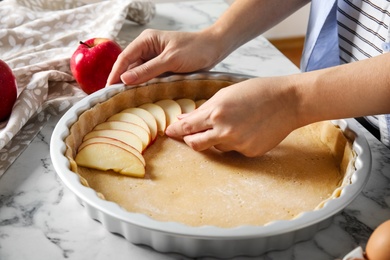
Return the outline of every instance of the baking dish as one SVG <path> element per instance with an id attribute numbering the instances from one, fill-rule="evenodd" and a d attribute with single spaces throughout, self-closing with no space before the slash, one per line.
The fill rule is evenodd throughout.
<path id="1" fill-rule="evenodd" d="M 111 232 L 121 235 L 132 243 L 148 245 L 158 251 L 165 252 L 175 252 L 191 257 L 210 256 L 226 258 L 241 255 L 254 256 L 262 254 L 268 251 L 285 249 L 298 242 L 309 239 L 319 230 L 328 226 L 331 222 L 334 215 L 343 209 L 360 193 L 368 179 L 371 167 L 371 154 L 368 144 L 355 121 L 351 119 L 346 119 L 333 121 L 344 133 L 349 139 L 353 140 L 352 148 L 355 154 L 354 169 L 348 181 L 350 183 L 342 188 L 338 197 L 327 201 L 318 209 L 302 213 L 297 217 L 291 220 L 274 221 L 262 226 L 242 226 L 231 228 L 222 228 L 210 226 L 193 227 L 174 222 L 163 222 L 155 220 L 145 215 L 126 211 L 117 204 L 109 201 L 103 200 L 96 191 L 83 185 L 78 175 L 70 170 L 70 163 L 65 154 L 66 150 L 65 139 L 70 133 L 69 129 L 77 120 L 82 113 L 124 91 L 134 88 L 141 88 L 155 83 L 188 80 L 221 80 L 231 82 L 237 82 L 247 79 L 247 75 L 242 75 L 213 72 L 182 75 L 174 75 L 158 78 L 139 86 L 125 86 L 120 84 L 109 87 L 95 93 L 85 98 L 72 107 L 60 120 L 54 130 L 51 141 L 51 156 L 55 170 L 63 182 L 76 196 L 78 200 L 85 208 L 91 218 L 101 222 L 104 227 Z"/>

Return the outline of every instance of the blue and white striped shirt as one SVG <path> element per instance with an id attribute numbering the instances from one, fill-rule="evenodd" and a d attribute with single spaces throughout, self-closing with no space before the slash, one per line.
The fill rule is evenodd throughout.
<path id="1" fill-rule="evenodd" d="M 302 54 L 301 67 L 301 71 L 309 71 L 357 61 L 380 55 L 390 50 L 390 32 L 389 28 L 390 22 L 390 0 L 312 0 L 308 28 L 303 55 Z M 375 115 L 365 118 L 371 123 L 375 125 L 380 130 L 381 140 L 386 146 L 390 147 L 390 115 Z"/>

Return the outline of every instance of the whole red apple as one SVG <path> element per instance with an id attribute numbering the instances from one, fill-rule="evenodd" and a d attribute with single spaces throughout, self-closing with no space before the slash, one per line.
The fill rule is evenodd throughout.
<path id="1" fill-rule="evenodd" d="M 4 61 L 0 60 L 0 121 L 8 119 L 12 111 L 15 102 L 17 98 L 17 86 L 15 77 L 11 69 Z"/>
<path id="2" fill-rule="evenodd" d="M 75 79 L 85 93 L 90 94 L 105 87 L 108 77 L 115 62 L 122 49 L 115 41 L 105 38 L 93 38 L 81 43 L 80 44 L 72 56 L 70 62 L 70 68 Z"/>

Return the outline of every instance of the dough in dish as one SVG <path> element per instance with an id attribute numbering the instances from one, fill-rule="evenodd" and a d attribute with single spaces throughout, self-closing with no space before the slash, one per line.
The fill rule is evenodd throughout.
<path id="1" fill-rule="evenodd" d="M 247 158 L 237 153 L 221 153 L 213 149 L 203 152 L 195 152 L 183 143 L 163 136 L 158 137 L 143 153 L 146 163 L 146 173 L 144 178 L 136 178 L 120 175 L 111 171 L 105 172 L 77 166 L 74 161 L 75 154 L 83 136 L 99 123 L 105 121 L 109 116 L 126 108 L 158 100 L 158 94 L 155 99 L 137 102 L 129 106 L 120 106 L 107 113 L 107 104 L 101 104 L 86 112 L 71 129 L 71 133 L 67 140 L 68 149 L 67 154 L 72 166 L 72 170 L 80 175 L 84 184 L 96 190 L 104 199 L 115 202 L 128 211 L 145 214 L 156 220 L 180 222 L 192 226 L 210 225 L 227 228 L 245 225 L 264 225 L 275 220 L 288 220 L 294 218 L 303 212 L 310 211 L 322 206 L 325 201 L 338 196 L 343 185 L 349 181 L 347 169 L 353 160 L 353 152 L 349 141 L 338 128 L 329 122 L 321 122 L 298 129 L 289 135 L 282 143 L 262 157 L 256 158 Z M 185 95 L 181 94 L 169 95 L 165 93 L 160 99 L 169 98 L 175 99 L 185 97 L 197 100 L 210 98 L 206 95 Z M 117 101 L 106 101 L 109 103 L 119 105 Z M 101 119 L 96 119 L 96 114 Z"/>
<path id="2" fill-rule="evenodd" d="M 333 192 L 339 187 L 344 177 L 328 146 L 320 141 L 321 124 L 309 126 L 298 130 L 292 134 L 277 147 L 262 157 L 258 158 L 247 158 L 237 153 L 220 153 L 214 150 L 195 152 L 183 143 L 166 137 L 159 137 L 154 144 L 145 151 L 144 156 L 146 163 L 146 174 L 143 179 L 127 177 L 110 172 L 101 172 L 81 167 L 78 172 L 88 183 L 90 187 L 101 193 L 107 200 L 116 202 L 130 212 L 142 213 L 160 221 L 174 221 L 193 226 L 211 225 L 223 227 L 232 227 L 245 224 L 256 225 L 263 225 L 273 220 L 290 219 L 305 211 L 311 211 L 326 199 L 331 197 Z"/>

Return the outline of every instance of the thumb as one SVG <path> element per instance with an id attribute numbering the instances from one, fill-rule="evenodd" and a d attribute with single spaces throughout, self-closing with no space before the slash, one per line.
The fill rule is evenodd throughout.
<path id="1" fill-rule="evenodd" d="M 169 67 L 162 63 L 158 57 L 157 57 L 144 63 L 125 72 L 121 75 L 121 78 L 122 82 L 128 85 L 133 84 L 137 84 L 145 82 L 162 74 L 163 73 L 168 71 L 167 68 Z"/>

